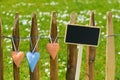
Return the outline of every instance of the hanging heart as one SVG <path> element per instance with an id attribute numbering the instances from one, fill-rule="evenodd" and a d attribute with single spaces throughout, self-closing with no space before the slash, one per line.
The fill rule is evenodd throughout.
<path id="1" fill-rule="evenodd" d="M 31 70 L 31 72 L 33 72 L 36 65 L 39 59 L 40 55 L 38 52 L 27 52 L 27 56 L 26 54 L 28 62 Z"/>
<path id="2" fill-rule="evenodd" d="M 53 59 L 55 59 L 57 54 L 59 50 L 59 43 L 48 43 L 46 47 L 46 48 L 48 52 L 52 58 Z"/>
<path id="3" fill-rule="evenodd" d="M 21 62 L 22 61 L 24 57 L 24 53 L 23 52 L 19 52 L 13 51 L 11 57 L 12 55 L 12 58 L 17 67 L 19 67 Z"/>

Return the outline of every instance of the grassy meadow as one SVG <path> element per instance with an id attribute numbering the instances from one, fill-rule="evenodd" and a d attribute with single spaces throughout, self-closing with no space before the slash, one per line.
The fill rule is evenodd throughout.
<path id="1" fill-rule="evenodd" d="M 56 11 L 57 17 L 58 36 L 63 36 L 65 35 L 65 31 L 66 23 L 67 25 L 70 21 L 70 15 L 73 11 L 77 13 L 77 24 L 87 25 L 89 24 L 90 12 L 94 10 L 95 16 L 95 25 L 101 28 L 101 31 L 99 45 L 97 48 L 96 58 L 95 65 L 95 80 L 105 80 L 105 74 L 106 46 L 106 38 L 103 37 L 106 35 L 106 31 L 107 13 L 110 11 L 114 12 L 113 13 L 113 17 L 114 33 L 116 34 L 120 34 L 120 0 L 0 0 L 0 16 L 2 20 L 2 31 L 3 36 L 7 36 L 11 37 L 12 35 L 12 31 L 14 20 L 15 13 L 18 12 L 19 14 L 19 18 L 20 26 L 19 24 L 20 30 L 20 36 L 23 37 L 28 37 L 30 33 L 31 19 L 32 13 L 35 12 L 37 16 L 37 23 L 39 32 L 39 36 L 49 36 L 50 30 L 50 24 L 52 11 Z M 50 72 L 49 67 L 50 67 L 49 60 L 49 55 L 46 50 L 46 45 L 49 41 L 49 39 L 45 38 L 46 39 L 41 38 L 39 42 L 40 63 L 40 76 L 41 80 L 50 80 L 50 75 L 49 77 Z M 11 40 L 7 38 L 3 38 L 3 45 L 4 65 L 4 80 L 13 80 L 13 66 L 11 57 L 12 47 Z M 58 72 L 59 80 L 65 80 L 66 73 L 67 59 L 67 48 L 65 43 L 64 42 L 64 38 L 60 38 L 59 40 L 60 46 L 60 50 L 58 54 Z M 120 40 L 120 36 L 115 36 L 115 45 L 116 65 L 116 69 L 115 80 L 120 80 L 120 61 L 119 63 L 120 55 L 120 45 L 119 47 Z M 26 57 L 25 57 L 21 64 L 20 68 L 20 72 L 21 80 L 29 80 L 30 76 L 29 75 L 29 68 Z M 80 80 L 85 80 L 86 78 L 86 47 L 84 47 L 84 50 L 82 58 L 83 59 L 82 64 L 81 72 L 80 76 Z M 24 51 L 25 55 L 29 50 L 29 39 L 21 39 L 20 44 L 20 51 Z"/>

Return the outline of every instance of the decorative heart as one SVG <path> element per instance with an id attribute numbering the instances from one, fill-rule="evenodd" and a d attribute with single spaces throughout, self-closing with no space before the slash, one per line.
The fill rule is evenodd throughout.
<path id="1" fill-rule="evenodd" d="M 11 57 L 12 55 L 12 58 L 17 67 L 19 67 L 21 62 L 22 61 L 24 57 L 24 53 L 23 52 L 19 52 L 13 51 Z"/>
<path id="2" fill-rule="evenodd" d="M 59 50 L 59 43 L 48 43 L 46 47 L 46 48 L 48 52 L 52 58 L 53 59 L 55 59 L 57 54 Z"/>
<path id="3" fill-rule="evenodd" d="M 36 65 L 38 61 L 40 56 L 39 52 L 27 52 L 27 56 L 26 54 L 28 62 L 31 70 L 31 72 L 33 72 Z"/>

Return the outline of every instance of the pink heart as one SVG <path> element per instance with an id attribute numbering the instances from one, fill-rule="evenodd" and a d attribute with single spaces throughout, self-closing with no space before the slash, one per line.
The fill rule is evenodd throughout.
<path id="1" fill-rule="evenodd" d="M 55 59 L 57 54 L 59 50 L 59 44 L 57 43 L 48 43 L 46 47 L 46 48 L 48 52 L 52 58 L 53 59 Z"/>
<path id="2" fill-rule="evenodd" d="M 17 52 L 13 51 L 12 54 L 12 58 L 17 67 L 19 67 L 20 64 L 24 57 L 24 53 L 22 52 Z"/>

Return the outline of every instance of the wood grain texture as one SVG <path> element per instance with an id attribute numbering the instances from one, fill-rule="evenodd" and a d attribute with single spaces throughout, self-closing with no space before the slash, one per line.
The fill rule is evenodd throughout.
<path id="1" fill-rule="evenodd" d="M 77 59 L 77 45 L 69 44 L 67 45 L 68 53 L 67 66 L 66 79 L 67 80 L 75 80 L 76 67 Z M 75 24 L 76 22 L 76 14 L 74 11 L 71 15 L 70 25 L 71 24 Z"/>
<path id="2" fill-rule="evenodd" d="M 33 49 L 36 44 L 36 43 L 38 39 L 38 29 L 37 24 L 36 15 L 37 14 L 33 13 L 32 18 L 31 31 L 30 35 L 31 39 L 31 40 L 30 44 L 31 42 L 30 47 L 30 48 L 31 53 Z M 35 72 L 31 72 L 30 70 L 30 80 L 40 80 L 39 69 L 39 60 L 38 63 L 37 63 L 35 68 L 34 71 Z M 35 49 L 35 52 L 38 52 L 39 51 L 38 46 L 38 44 Z M 31 44 L 32 44 L 32 45 L 31 46 Z"/>
<path id="3" fill-rule="evenodd" d="M 51 56 L 50 57 L 50 80 L 58 80 L 58 55 L 55 56 L 57 57 L 53 60 Z M 51 23 L 51 30 L 50 28 L 51 32 L 50 30 L 50 35 L 52 39 L 52 42 L 54 42 L 54 41 L 57 36 L 57 25 L 56 16 L 56 12 L 52 12 Z M 57 40 L 56 39 L 56 41 L 57 41 Z"/>
<path id="4" fill-rule="evenodd" d="M 86 80 L 94 80 L 94 70 L 95 58 L 96 52 L 96 48 L 92 46 L 87 46 L 87 57 L 86 55 L 87 63 L 87 68 L 86 66 L 87 69 Z M 95 26 L 94 16 L 94 12 L 91 12 L 90 17 L 90 21 L 89 26 Z"/>
<path id="5" fill-rule="evenodd" d="M 114 36 L 108 36 L 110 35 L 114 35 L 113 25 L 112 18 L 112 12 L 109 12 L 108 14 L 107 27 L 107 32 L 108 38 L 107 36 L 106 50 L 106 79 L 104 80 L 114 80 L 115 74 L 115 49 L 114 40 Z"/>
<path id="6" fill-rule="evenodd" d="M 2 41 L 2 22 L 0 17 L 0 80 L 3 80 L 3 68 L 4 70 L 3 65 L 3 54 Z"/>
<path id="7" fill-rule="evenodd" d="M 12 34 L 14 43 L 15 43 L 16 50 L 18 51 L 19 41 L 20 38 L 18 37 L 20 37 L 19 32 L 19 15 L 20 14 L 16 13 L 15 18 L 13 29 L 13 33 Z M 14 80 L 20 80 L 20 73 L 19 69 L 15 64 L 13 61 L 13 70 Z M 13 51 L 15 51 L 15 49 L 12 42 Z"/>

